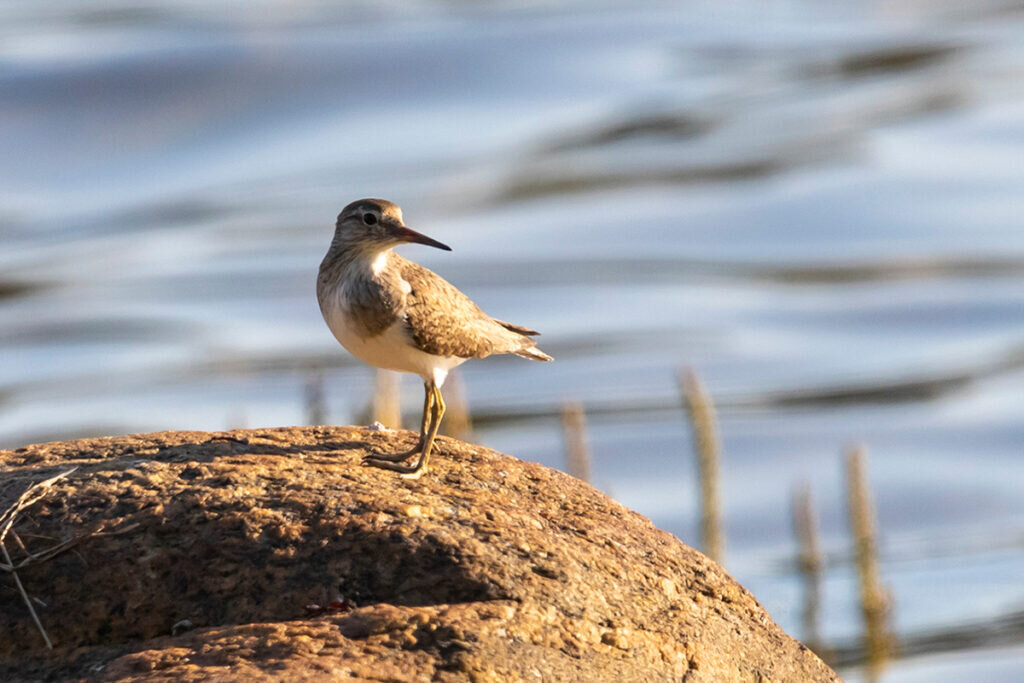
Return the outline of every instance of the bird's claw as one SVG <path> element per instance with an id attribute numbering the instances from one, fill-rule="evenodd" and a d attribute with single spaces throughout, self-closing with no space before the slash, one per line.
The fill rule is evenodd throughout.
<path id="1" fill-rule="evenodd" d="M 396 463 L 398 462 L 402 462 L 408 457 L 396 454 L 394 455 L 379 454 L 377 455 L 369 455 L 362 457 L 363 464 L 367 464 L 373 461 L 383 461 Z"/>
<path id="2" fill-rule="evenodd" d="M 397 462 L 382 457 L 372 456 L 365 456 L 362 461 L 363 465 L 399 472 L 402 478 L 411 479 L 418 479 L 426 470 L 426 466 L 417 464 L 413 466 L 402 465 Z"/>
<path id="3" fill-rule="evenodd" d="M 421 451 L 423 447 L 419 447 L 409 451 L 393 454 L 376 454 L 364 456 L 363 460 L 364 464 L 369 460 L 374 460 L 392 462 L 392 463 L 403 462 Z"/>

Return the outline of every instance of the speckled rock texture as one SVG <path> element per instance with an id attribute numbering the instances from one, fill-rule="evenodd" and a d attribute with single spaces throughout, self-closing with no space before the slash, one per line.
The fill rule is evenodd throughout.
<path id="1" fill-rule="evenodd" d="M 0 506 L 5 507 L 30 484 L 75 465 L 77 470 L 21 515 L 15 529 L 31 552 L 70 536 L 104 530 L 40 565 L 19 572 L 56 647 L 48 653 L 9 574 L 0 573 L 0 680 L 232 681 L 237 680 L 488 681 L 838 681 L 820 659 L 777 627 L 755 598 L 709 559 L 579 480 L 547 468 L 451 439 L 441 438 L 428 474 L 415 482 L 359 464 L 364 454 L 408 449 L 416 436 L 411 432 L 385 433 L 350 427 L 311 427 L 224 432 L 172 432 L 36 445 L 0 453 Z M 7 539 L 15 560 L 24 553 Z"/>

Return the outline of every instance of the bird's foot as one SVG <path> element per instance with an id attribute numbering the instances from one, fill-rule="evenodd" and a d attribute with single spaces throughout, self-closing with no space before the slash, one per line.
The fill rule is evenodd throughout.
<path id="1" fill-rule="evenodd" d="M 393 454 L 376 454 L 364 456 L 364 465 L 367 460 L 376 460 L 392 462 L 402 462 L 421 452 L 423 447 L 422 441 L 410 450 Z"/>
<path id="2" fill-rule="evenodd" d="M 402 465 L 395 461 L 391 460 L 386 457 L 366 456 L 362 460 L 363 465 L 399 472 L 402 478 L 411 479 L 418 479 L 422 474 L 426 472 L 426 464 L 421 462 L 411 466 Z"/>

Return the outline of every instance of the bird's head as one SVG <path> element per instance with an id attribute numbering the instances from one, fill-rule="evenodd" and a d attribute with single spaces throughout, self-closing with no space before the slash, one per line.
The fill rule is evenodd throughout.
<path id="1" fill-rule="evenodd" d="M 339 215 L 336 223 L 335 240 L 353 248 L 363 249 L 373 252 L 391 248 L 400 244 L 412 242 L 450 251 L 450 247 L 405 226 L 400 207 L 393 203 L 382 199 L 360 199 L 346 206 Z"/>

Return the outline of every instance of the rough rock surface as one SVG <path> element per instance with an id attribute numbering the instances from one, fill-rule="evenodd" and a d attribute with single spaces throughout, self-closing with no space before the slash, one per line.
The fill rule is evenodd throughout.
<path id="1" fill-rule="evenodd" d="M 57 649 L 47 653 L 9 574 L 0 573 L 0 680 L 170 680 L 575 681 L 838 681 L 817 657 L 781 630 L 752 596 L 710 560 L 589 486 L 557 471 L 450 439 L 440 439 L 428 474 L 416 482 L 360 465 L 361 456 L 374 451 L 392 452 L 412 445 L 413 433 L 318 427 L 236 431 L 223 433 L 177 432 L 43 444 L 0 453 L 0 510 L 30 484 L 76 464 L 79 469 L 21 515 L 16 529 L 30 551 L 71 535 L 106 529 L 54 558 L 19 572 L 28 592 L 45 603 L 39 614 Z M 307 605 L 326 606 L 339 595 L 356 604 L 352 610 L 311 611 Z"/>

